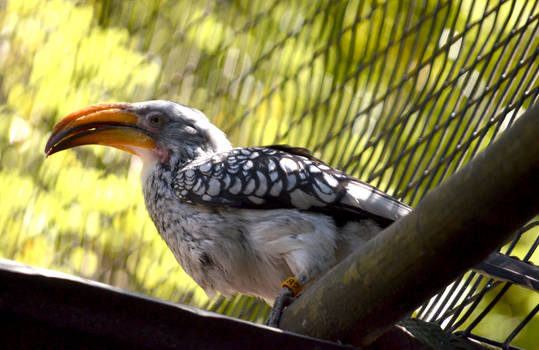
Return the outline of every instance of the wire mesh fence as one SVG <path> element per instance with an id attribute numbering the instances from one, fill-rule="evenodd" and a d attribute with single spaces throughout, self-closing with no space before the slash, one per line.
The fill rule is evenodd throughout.
<path id="1" fill-rule="evenodd" d="M 106 1 L 56 2 L 70 21 L 88 23 L 67 55 L 73 64 L 31 51 L 35 60 L 48 60 L 72 69 L 65 78 L 79 90 L 89 90 L 83 96 L 69 93 L 52 108 L 46 101 L 59 99 L 40 95 L 36 80 L 38 62 L 30 61 L 27 73 L 18 75 L 34 90 L 31 107 L 45 110 L 35 129 L 41 128 L 40 143 L 52 121 L 70 108 L 111 99 L 138 100 L 157 98 L 174 100 L 199 109 L 228 134 L 235 146 L 286 143 L 311 149 L 317 157 L 364 180 L 412 206 L 418 203 L 428 190 L 440 184 L 494 140 L 533 104 L 539 102 L 539 3 L 535 1 L 416 1 L 258 1 Z M 537 293 L 468 272 L 419 309 L 416 316 L 442 325 L 446 330 L 508 348 L 518 334 L 527 339 L 539 329 Z M 147 222 L 126 227 L 104 211 L 94 215 L 82 209 L 82 226 L 94 221 L 115 227 L 114 235 L 123 236 L 130 229 L 124 244 L 77 230 L 69 236 L 53 233 L 55 260 L 61 266 L 74 251 L 96 251 L 99 266 L 90 276 L 172 300 L 193 304 L 199 292 L 171 283 L 171 276 L 180 276 L 179 268 L 160 261 L 171 259 L 156 240 L 146 240 Z M 29 25 L 23 19 L 30 18 L 43 24 L 40 30 L 51 29 L 49 19 L 36 15 L 53 9 L 51 3 L 35 1 L 36 7 L 19 7 L 10 0 L 3 5 L 7 14 L 2 17 L 3 40 L 12 40 L 6 61 L 17 52 L 17 34 Z M 218 298 L 202 304 L 208 309 L 259 322 L 269 310 L 261 301 L 239 296 L 229 300 Z M 106 174 L 124 174 L 121 169 L 137 166 L 132 160 L 103 151 L 76 151 L 84 167 L 107 168 Z M 522 229 L 504 253 L 537 264 L 538 229 L 536 221 Z M 492 330 L 475 332 L 485 318 L 502 316 L 511 318 L 508 334 L 498 339 Z M 125 48 L 134 61 L 118 60 L 93 37 Z M 5 72 L 0 98 L 6 112 L 14 110 L 8 76 Z M 527 302 L 515 311 L 500 311 L 495 305 L 512 308 L 506 292 L 515 289 Z M 124 209 L 125 220 L 146 214 L 138 207 Z M 24 235 L 7 244 L 12 248 L 29 241 Z M 28 220 L 28 212 L 16 213 L 17 222 Z M 16 248 L 2 252 L 10 258 L 18 255 Z M 42 184 L 41 188 L 55 187 L 59 180 Z M 130 78 L 118 78 L 117 70 Z M 6 149 L 1 160 L 10 159 Z M 18 146 L 5 138 L 10 148 Z M 10 170 L 5 161 L 0 170 Z M 44 46 L 53 39 L 43 38 Z M 32 181 L 40 186 L 37 175 Z"/>
<path id="2" fill-rule="evenodd" d="M 490 313 L 495 306 L 513 285 L 482 276 L 473 271 L 460 277 L 444 290 L 423 305 L 417 312 L 416 317 L 431 322 L 437 323 L 446 330 L 495 346 L 506 349 L 517 349 L 510 344 L 521 330 L 536 316 L 539 309 L 539 303 L 530 303 L 529 309 L 514 319 L 514 325 L 509 332 L 502 333 L 490 338 L 474 334 L 474 330 Z M 526 235 L 535 236 L 521 260 L 530 263 L 530 259 L 535 252 L 539 243 L 539 237 L 533 229 L 539 226 L 539 221 L 533 221 L 520 229 L 510 244 L 503 250 L 504 254 L 510 256 L 521 238 Z"/>

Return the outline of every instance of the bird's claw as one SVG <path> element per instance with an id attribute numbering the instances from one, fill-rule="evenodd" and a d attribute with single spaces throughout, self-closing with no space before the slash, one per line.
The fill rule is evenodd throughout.
<path id="1" fill-rule="evenodd" d="M 265 324 L 272 327 L 279 328 L 280 320 L 283 310 L 295 300 L 293 293 L 289 288 L 283 287 L 280 291 L 274 302 L 274 304 L 269 317 L 266 321 Z"/>

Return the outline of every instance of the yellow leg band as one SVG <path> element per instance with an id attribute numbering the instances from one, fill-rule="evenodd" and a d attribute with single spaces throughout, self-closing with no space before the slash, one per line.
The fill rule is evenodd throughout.
<path id="1" fill-rule="evenodd" d="M 282 288 L 286 287 L 290 290 L 291 290 L 294 296 L 294 297 L 301 293 L 302 289 L 302 286 L 300 282 L 294 277 L 289 277 L 283 282 L 281 286 Z"/>

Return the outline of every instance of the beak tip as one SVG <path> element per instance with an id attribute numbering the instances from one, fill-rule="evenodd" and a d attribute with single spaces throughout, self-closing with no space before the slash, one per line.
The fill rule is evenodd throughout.
<path id="1" fill-rule="evenodd" d="M 58 152 L 59 150 L 53 146 L 55 145 L 53 144 L 47 143 L 46 147 L 44 149 L 45 158 L 47 158 L 53 154 Z"/>
<path id="2" fill-rule="evenodd" d="M 51 146 L 51 140 L 50 138 L 47 142 L 46 147 L 45 145 L 44 152 L 46 157 L 50 156 L 52 154 L 53 146 L 52 144 Z"/>

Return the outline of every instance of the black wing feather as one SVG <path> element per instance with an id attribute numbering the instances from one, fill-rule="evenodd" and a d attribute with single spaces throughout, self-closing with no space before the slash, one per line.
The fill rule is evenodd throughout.
<path id="1" fill-rule="evenodd" d="M 264 146 L 264 148 L 272 149 L 284 152 L 290 154 L 301 156 L 316 162 L 319 163 L 327 165 L 326 163 L 313 155 L 309 149 L 301 147 L 296 147 L 284 144 L 279 144 L 277 145 L 272 145 Z"/>
<path id="2" fill-rule="evenodd" d="M 408 213 L 410 208 L 372 186 L 329 166 L 313 156 L 306 149 L 280 145 L 266 147 L 238 148 L 213 155 L 209 158 L 194 161 L 188 164 L 177 173 L 174 183 L 175 192 L 181 200 L 208 206 L 262 209 L 294 208 L 325 213 L 334 217 L 338 223 L 369 217 L 375 219 L 384 227 Z"/>

